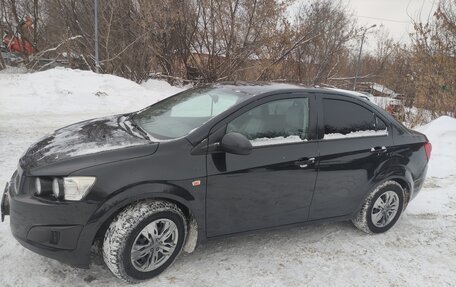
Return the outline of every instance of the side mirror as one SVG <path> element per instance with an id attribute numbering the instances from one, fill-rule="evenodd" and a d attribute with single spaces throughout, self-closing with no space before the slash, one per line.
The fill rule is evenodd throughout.
<path id="1" fill-rule="evenodd" d="M 253 148 L 251 142 L 243 135 L 239 133 L 234 132 L 230 132 L 230 133 L 225 134 L 222 139 L 219 146 L 219 150 L 225 152 L 240 155 L 247 155 L 251 153 Z"/>

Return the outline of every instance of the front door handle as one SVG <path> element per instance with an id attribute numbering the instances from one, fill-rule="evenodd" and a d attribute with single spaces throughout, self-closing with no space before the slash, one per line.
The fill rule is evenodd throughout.
<path id="1" fill-rule="evenodd" d="M 378 154 L 387 152 L 387 148 L 384 146 L 375 146 L 377 147 L 372 147 L 370 151 L 373 153 L 378 153 Z"/>
<path id="2" fill-rule="evenodd" d="M 307 168 L 309 166 L 313 165 L 315 162 L 315 158 L 302 158 L 302 159 L 295 161 L 295 165 L 299 166 L 301 168 Z"/>

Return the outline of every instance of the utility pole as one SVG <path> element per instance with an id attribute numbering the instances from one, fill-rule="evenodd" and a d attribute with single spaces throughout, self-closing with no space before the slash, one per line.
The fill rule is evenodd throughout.
<path id="1" fill-rule="evenodd" d="M 373 28 L 374 28 L 378 25 L 375 24 L 365 29 L 364 29 L 361 40 L 360 48 L 356 64 L 355 69 L 355 76 L 353 85 L 353 89 L 354 91 L 356 90 L 357 80 L 359 73 L 361 58 L 363 46 L 364 41 L 366 32 L 370 29 Z"/>
<path id="2" fill-rule="evenodd" d="M 100 65 L 99 58 L 99 54 L 98 35 L 98 0 L 94 0 L 94 18 L 95 36 L 95 57 L 96 73 L 99 73 Z"/>

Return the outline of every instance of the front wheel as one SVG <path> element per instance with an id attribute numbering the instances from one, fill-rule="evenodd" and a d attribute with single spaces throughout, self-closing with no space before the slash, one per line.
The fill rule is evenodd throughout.
<path id="1" fill-rule="evenodd" d="M 400 184 L 394 181 L 386 181 L 375 189 L 367 198 L 362 208 L 355 218 L 351 222 L 359 229 L 367 233 L 383 233 L 390 229 L 398 220 L 402 212 L 404 204 L 404 191 Z"/>
<path id="2" fill-rule="evenodd" d="M 186 235 L 186 222 L 185 217 L 181 210 L 174 204 L 166 201 L 143 201 L 132 205 L 123 210 L 113 221 L 110 225 L 105 235 L 103 246 L 103 257 L 106 264 L 113 274 L 117 277 L 127 282 L 132 283 L 152 278 L 164 271 L 174 260 L 181 251 Z"/>

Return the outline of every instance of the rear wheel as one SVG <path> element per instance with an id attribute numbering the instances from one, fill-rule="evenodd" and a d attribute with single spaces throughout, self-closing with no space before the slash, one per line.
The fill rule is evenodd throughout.
<path id="1" fill-rule="evenodd" d="M 174 260 L 181 251 L 186 235 L 186 222 L 185 217 L 181 210 L 174 204 L 164 201 L 145 201 L 134 204 L 128 207 L 117 216 L 110 225 L 105 236 L 103 246 L 103 257 L 106 264 L 115 276 L 125 281 L 132 283 L 152 278 L 164 271 Z"/>
<path id="2" fill-rule="evenodd" d="M 394 181 L 386 181 L 386 182 L 377 187 L 369 196 L 366 200 L 362 208 L 356 217 L 351 222 L 359 229 L 367 233 L 383 233 L 390 229 L 398 220 L 402 212 L 404 204 L 404 191 L 400 184 Z"/>

